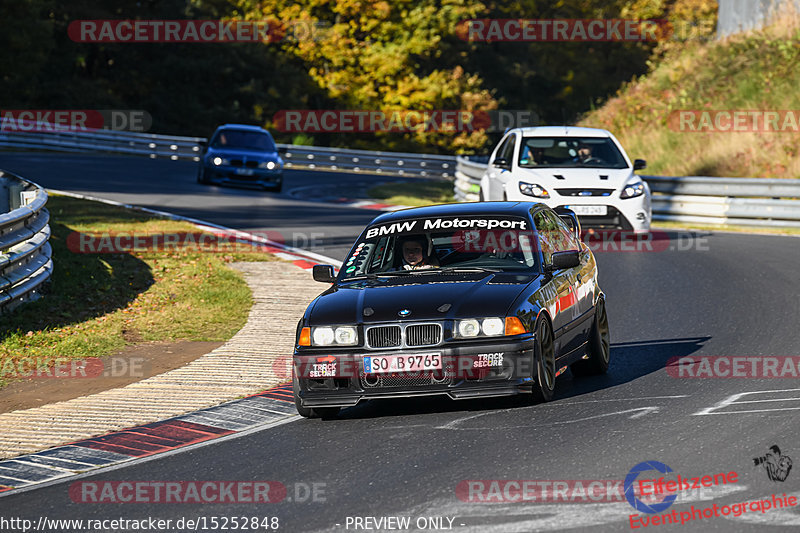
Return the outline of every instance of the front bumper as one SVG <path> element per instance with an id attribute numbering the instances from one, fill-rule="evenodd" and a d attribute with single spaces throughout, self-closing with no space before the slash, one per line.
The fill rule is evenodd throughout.
<path id="1" fill-rule="evenodd" d="M 303 407 L 346 407 L 355 405 L 361 400 L 433 395 L 446 395 L 453 399 L 511 395 L 528 391 L 536 375 L 533 335 L 528 334 L 511 340 L 493 339 L 489 341 L 448 343 L 433 347 L 396 350 L 374 350 L 356 349 L 348 352 L 305 349 L 293 355 L 294 371 L 299 387 L 298 394 Z M 398 355 L 427 355 L 441 353 L 443 370 L 406 373 L 364 374 L 363 356 Z M 335 367 L 326 366 L 324 376 L 316 371 L 321 358 L 328 366 L 335 360 Z"/>
<path id="2" fill-rule="evenodd" d="M 270 170 L 264 169 L 242 167 L 222 166 L 204 166 L 204 178 L 210 182 L 218 184 L 257 185 L 265 187 L 277 187 L 282 184 L 283 176 L 283 168 L 278 168 Z"/>

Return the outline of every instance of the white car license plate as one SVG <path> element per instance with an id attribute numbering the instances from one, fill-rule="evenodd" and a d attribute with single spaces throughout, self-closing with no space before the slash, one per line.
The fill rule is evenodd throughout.
<path id="1" fill-rule="evenodd" d="M 236 170 L 236 174 L 241 175 L 248 176 L 252 176 L 255 172 L 251 169 L 245 168 L 237 168 Z"/>
<path id="2" fill-rule="evenodd" d="M 364 374 L 392 373 L 405 372 L 415 372 L 429 370 L 438 370 L 442 369 L 442 358 L 440 353 L 431 353 L 427 354 L 401 355 L 371 356 L 364 356 L 363 361 Z"/>
<path id="3" fill-rule="evenodd" d="M 603 216 L 607 215 L 607 206 L 603 205 L 598 206 L 592 205 L 575 205 L 571 206 L 566 206 L 570 209 L 576 213 L 576 215 L 593 216 Z"/>

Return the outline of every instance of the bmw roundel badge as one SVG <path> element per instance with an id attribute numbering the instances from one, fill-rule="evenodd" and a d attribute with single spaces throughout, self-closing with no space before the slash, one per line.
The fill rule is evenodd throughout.
<path id="1" fill-rule="evenodd" d="M 406 317 L 410 315 L 411 313 L 412 312 L 408 309 L 403 309 L 398 312 L 398 315 L 402 317 Z"/>

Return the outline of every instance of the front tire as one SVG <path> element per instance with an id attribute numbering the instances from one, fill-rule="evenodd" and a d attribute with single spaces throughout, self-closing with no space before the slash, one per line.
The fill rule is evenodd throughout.
<path id="1" fill-rule="evenodd" d="M 581 376 L 596 375 L 606 373 L 608 369 L 610 361 L 610 335 L 604 298 L 600 298 L 596 304 L 595 315 L 590 335 L 587 349 L 588 359 L 579 361 L 571 365 L 571 369 L 574 375 Z"/>
<path id="2" fill-rule="evenodd" d="M 535 399 L 541 402 L 547 402 L 552 400 L 554 394 L 556 377 L 554 341 L 552 331 L 548 320 L 542 316 L 537 323 L 536 332 L 536 340 L 535 353 L 537 369 L 537 382 L 533 386 L 533 395 Z"/>
<path id="3" fill-rule="evenodd" d="M 210 182 L 206 179 L 205 175 L 204 168 L 201 166 L 198 171 L 197 176 L 197 183 L 202 184 L 207 184 Z"/>

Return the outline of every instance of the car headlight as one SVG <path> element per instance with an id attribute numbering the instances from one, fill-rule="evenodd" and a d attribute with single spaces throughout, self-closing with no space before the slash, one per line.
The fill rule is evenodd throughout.
<path id="1" fill-rule="evenodd" d="M 547 190 L 539 185 L 525 182 L 519 182 L 519 190 L 522 194 L 539 198 L 549 198 L 550 196 Z"/>
<path id="2" fill-rule="evenodd" d="M 259 164 L 259 168 L 264 169 L 272 170 L 278 166 L 274 161 L 267 161 Z"/>
<path id="3" fill-rule="evenodd" d="M 212 162 L 215 166 L 228 165 L 230 164 L 229 160 L 218 156 L 216 157 L 215 157 L 211 160 Z"/>
<path id="4" fill-rule="evenodd" d="M 639 181 L 634 183 L 628 184 L 623 190 L 620 196 L 623 199 L 636 197 L 641 196 L 644 192 L 644 186 L 643 182 Z"/>
<path id="5" fill-rule="evenodd" d="M 458 338 L 472 338 L 480 336 L 492 336 L 515 335 L 527 332 L 518 317 L 488 317 L 486 318 L 457 320 L 455 326 L 454 336 Z"/>
<path id="6" fill-rule="evenodd" d="M 302 346 L 350 346 L 358 344 L 358 336 L 356 327 L 352 326 L 319 326 L 321 327 L 303 328 L 301 332 L 298 344 Z"/>

